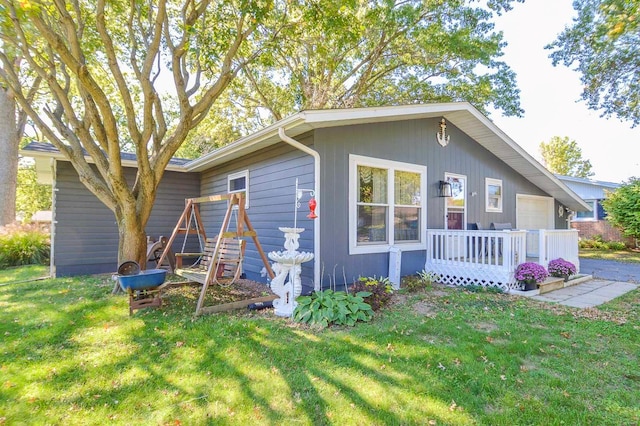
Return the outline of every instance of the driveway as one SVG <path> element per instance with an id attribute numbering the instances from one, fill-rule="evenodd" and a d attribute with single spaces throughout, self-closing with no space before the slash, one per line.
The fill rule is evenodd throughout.
<path id="1" fill-rule="evenodd" d="M 595 278 L 621 282 L 629 282 L 640 283 L 640 263 L 629 263 L 607 260 L 580 258 L 580 273 L 585 274 L 591 274 Z"/>

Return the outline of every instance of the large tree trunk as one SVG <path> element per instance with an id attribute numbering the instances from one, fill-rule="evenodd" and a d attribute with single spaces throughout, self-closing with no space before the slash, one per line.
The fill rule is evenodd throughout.
<path id="1" fill-rule="evenodd" d="M 134 199 L 130 200 L 131 205 L 125 201 L 123 206 L 116 207 L 115 212 L 117 223 L 119 236 L 118 257 L 118 265 L 128 261 L 133 261 L 137 262 L 142 270 L 146 269 L 147 261 L 147 244 L 146 227 L 155 199 L 155 189 L 146 197 L 144 203 Z M 118 283 L 116 283 L 112 293 L 117 293 L 120 289 Z"/>
<path id="2" fill-rule="evenodd" d="M 126 261 L 134 261 L 138 263 L 141 269 L 146 269 L 147 261 L 147 257 L 146 252 L 147 248 L 145 227 L 136 215 L 122 215 L 116 214 L 118 225 L 119 238 L 118 257 L 118 266 Z M 117 293 L 121 290 L 117 282 L 114 286 L 113 293 Z"/>
<path id="3" fill-rule="evenodd" d="M 14 222 L 16 214 L 15 209 L 18 160 L 18 141 L 15 105 L 15 101 L 8 91 L 0 87 L 0 226 Z"/>

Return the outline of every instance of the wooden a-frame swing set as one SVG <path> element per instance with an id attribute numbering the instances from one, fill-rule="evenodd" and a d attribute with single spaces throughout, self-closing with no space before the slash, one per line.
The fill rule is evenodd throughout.
<path id="1" fill-rule="evenodd" d="M 257 235 L 246 213 L 244 196 L 240 193 L 227 194 L 185 199 L 185 208 L 174 229 L 158 262 L 160 265 L 169 254 L 172 246 L 178 235 L 185 234 L 185 242 L 189 235 L 197 235 L 200 246 L 200 252 L 194 253 L 185 252 L 185 244 L 183 243 L 182 252 L 176 253 L 176 267 L 173 272 L 193 282 L 201 283 L 202 287 L 196 308 L 196 315 L 214 312 L 214 307 L 203 307 L 208 286 L 212 284 L 229 285 L 236 281 L 241 275 L 246 241 L 242 238 L 251 237 L 271 280 L 275 276 L 259 241 Z M 219 232 L 214 238 L 207 238 L 199 207 L 201 203 L 215 202 L 228 201 L 228 206 Z M 182 260 L 187 257 L 199 259 L 195 264 L 189 267 L 182 267 Z M 237 214 L 236 231 L 229 231 L 229 227 L 233 213 Z"/>

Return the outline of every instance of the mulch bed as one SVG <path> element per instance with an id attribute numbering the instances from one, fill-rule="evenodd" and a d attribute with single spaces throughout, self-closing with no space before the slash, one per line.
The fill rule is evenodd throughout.
<path id="1" fill-rule="evenodd" d="M 267 296 L 274 295 L 269 286 L 265 284 L 245 279 L 241 279 L 230 285 L 220 284 L 215 283 L 208 286 L 207 292 L 205 298 L 204 306 L 210 306 L 219 305 L 251 299 Z M 194 309 L 200 294 L 202 286 L 198 284 L 192 285 L 183 285 L 170 288 L 165 291 L 163 295 L 163 299 L 170 303 L 174 302 L 179 303 L 178 299 L 184 299 L 189 303 L 193 304 Z"/>

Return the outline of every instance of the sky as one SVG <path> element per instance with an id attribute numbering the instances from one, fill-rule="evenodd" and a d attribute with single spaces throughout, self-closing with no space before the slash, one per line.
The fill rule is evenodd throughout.
<path id="1" fill-rule="evenodd" d="M 616 118 L 600 118 L 600 112 L 589 110 L 584 101 L 580 101 L 581 88 L 580 75 L 564 65 L 552 66 L 548 51 L 543 47 L 552 42 L 565 27 L 571 24 L 575 13 L 569 0 L 526 0 L 525 3 L 516 3 L 512 10 L 496 18 L 496 30 L 503 31 L 505 40 L 508 44 L 501 59 L 516 72 L 522 107 L 525 111 L 523 118 L 505 117 L 498 112 L 491 113 L 490 117 L 496 125 L 534 157 L 540 161 L 539 144 L 550 140 L 554 136 L 566 136 L 575 141 L 582 150 L 583 159 L 591 161 L 595 175 L 590 179 L 612 182 L 622 182 L 632 176 L 640 176 L 640 125 L 632 129 L 630 122 L 623 122 Z"/>

